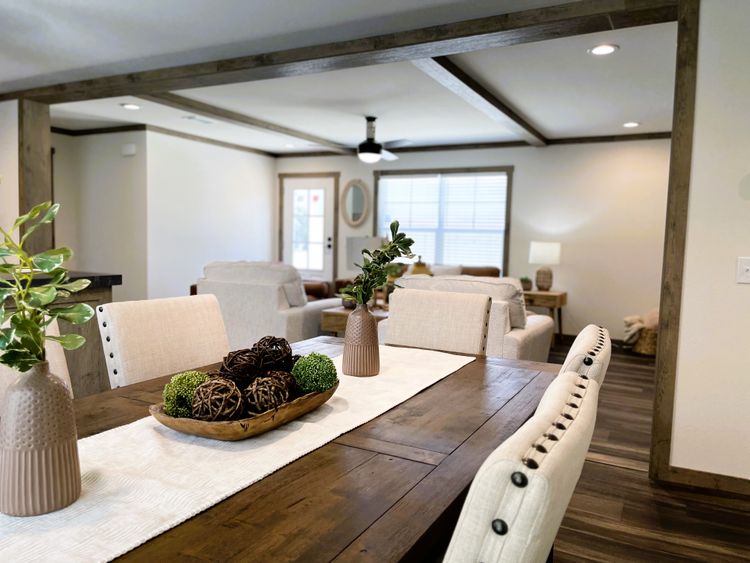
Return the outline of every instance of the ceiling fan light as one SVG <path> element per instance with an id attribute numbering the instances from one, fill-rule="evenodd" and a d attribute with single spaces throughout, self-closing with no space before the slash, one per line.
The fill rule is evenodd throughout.
<path id="1" fill-rule="evenodd" d="M 361 161 L 368 164 L 373 164 L 379 162 L 381 159 L 381 155 L 377 153 L 359 153 L 358 156 Z"/>
<path id="2" fill-rule="evenodd" d="M 358 147 L 358 156 L 361 161 L 370 164 L 380 161 L 382 157 L 382 145 L 370 140 L 362 142 Z"/>

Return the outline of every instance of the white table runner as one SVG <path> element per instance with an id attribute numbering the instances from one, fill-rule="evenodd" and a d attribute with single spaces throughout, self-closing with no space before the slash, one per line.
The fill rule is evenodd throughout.
<path id="1" fill-rule="evenodd" d="M 76 503 L 58 512 L 35 517 L 19 518 L 0 515 L 0 561 L 105 561 L 117 557 L 186 520 L 297 459 L 389 410 L 469 363 L 474 358 L 430 351 L 380 346 L 381 372 L 374 378 L 359 378 L 341 375 L 341 356 L 334 359 L 340 378 L 339 388 L 331 400 L 317 410 L 271 432 L 241 442 L 222 442 L 189 436 L 170 430 L 149 417 L 79 441 L 83 490 L 81 497 Z"/>

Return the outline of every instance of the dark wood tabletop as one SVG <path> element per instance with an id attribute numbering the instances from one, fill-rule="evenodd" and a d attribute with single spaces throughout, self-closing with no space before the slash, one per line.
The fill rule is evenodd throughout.
<path id="1" fill-rule="evenodd" d="M 182 560 L 199 561 L 369 561 L 426 560 L 437 556 L 446 548 L 470 482 L 484 459 L 531 416 L 560 366 L 535 362 L 480 358 L 382 415 L 305 456 L 125 555 L 123 559 L 150 561 Z M 168 376 L 75 400 L 79 437 L 89 436 L 148 416 L 148 406 L 159 401 Z M 319 337 L 292 345 L 296 354 L 319 352 L 333 357 L 342 353 L 343 340 L 331 337 Z"/>

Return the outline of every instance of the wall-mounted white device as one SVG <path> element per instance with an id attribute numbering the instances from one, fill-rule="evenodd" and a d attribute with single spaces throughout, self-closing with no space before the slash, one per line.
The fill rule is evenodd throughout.
<path id="1" fill-rule="evenodd" d="M 136 143 L 128 143 L 122 145 L 121 150 L 121 155 L 124 157 L 130 157 L 136 155 Z"/>
<path id="2" fill-rule="evenodd" d="M 737 265 L 736 282 L 742 284 L 750 284 L 750 257 L 738 257 L 737 261 Z"/>

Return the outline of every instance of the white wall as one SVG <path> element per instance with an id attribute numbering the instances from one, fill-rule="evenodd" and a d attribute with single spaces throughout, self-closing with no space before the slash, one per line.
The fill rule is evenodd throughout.
<path id="1" fill-rule="evenodd" d="M 750 286 L 734 283 L 737 256 L 750 256 L 750 114 L 747 103 L 750 98 L 750 37 L 747 32 L 750 22 L 750 3 L 745 0 L 702 0 L 700 17 L 697 88 L 693 156 L 679 342 L 671 457 L 671 465 L 750 479 L 750 439 L 748 410 L 750 403 L 750 382 L 747 365 L 750 348 Z"/>
<path id="2" fill-rule="evenodd" d="M 18 195 L 19 187 L 19 181 L 18 172 L 19 168 L 18 155 L 18 101 L 13 101 L 0 102 L 0 225 L 5 229 L 10 228 L 18 215 L 19 205 Z"/>
<path id="3" fill-rule="evenodd" d="M 147 295 L 146 246 L 147 236 L 146 211 L 146 178 L 147 140 L 145 131 L 92 135 L 73 138 L 53 134 L 52 145 L 56 149 L 54 174 L 55 184 L 55 198 L 63 204 L 56 227 L 56 244 L 70 246 L 76 254 L 74 267 L 86 271 L 122 274 L 123 284 L 112 289 L 115 300 L 144 299 Z M 121 153 L 122 145 L 131 143 L 136 145 L 136 155 L 125 157 Z"/>
<path id="4" fill-rule="evenodd" d="M 271 260 L 273 251 L 274 199 L 275 171 L 272 158 L 197 142 L 148 131 L 148 298 L 187 295 L 191 284 L 201 277 L 204 264 L 216 260 Z"/>
<path id="5" fill-rule="evenodd" d="M 363 178 L 372 192 L 374 169 L 433 168 L 514 165 L 511 219 L 511 239 L 509 275 L 533 277 L 535 267 L 528 264 L 529 241 L 549 240 L 562 242 L 562 263 L 554 268 L 556 288 L 567 290 L 570 298 L 564 312 L 564 332 L 574 335 L 588 323 L 602 324 L 610 329 L 614 338 L 622 338 L 622 317 L 631 314 L 641 314 L 658 307 L 664 234 L 669 153 L 669 140 L 609 143 L 425 153 L 402 153 L 398 161 L 368 166 L 351 157 L 283 158 L 277 161 L 277 172 L 341 171 L 341 188 L 352 178 Z M 341 276 L 353 273 L 344 270 L 347 236 L 367 236 L 373 231 L 371 213 L 364 225 L 354 229 L 339 221 L 339 263 Z"/>
<path id="6" fill-rule="evenodd" d="M 76 253 L 72 267 L 81 270 L 123 274 L 123 285 L 114 288 L 114 299 L 125 300 L 187 295 L 191 284 L 201 276 L 203 266 L 213 260 L 267 260 L 272 259 L 275 172 L 272 158 L 151 132 L 140 131 L 75 137 L 53 135 L 55 154 L 55 198 L 63 205 L 55 228 L 58 244 L 71 246 Z M 136 144 L 136 156 L 121 156 L 122 145 L 129 143 Z"/>

